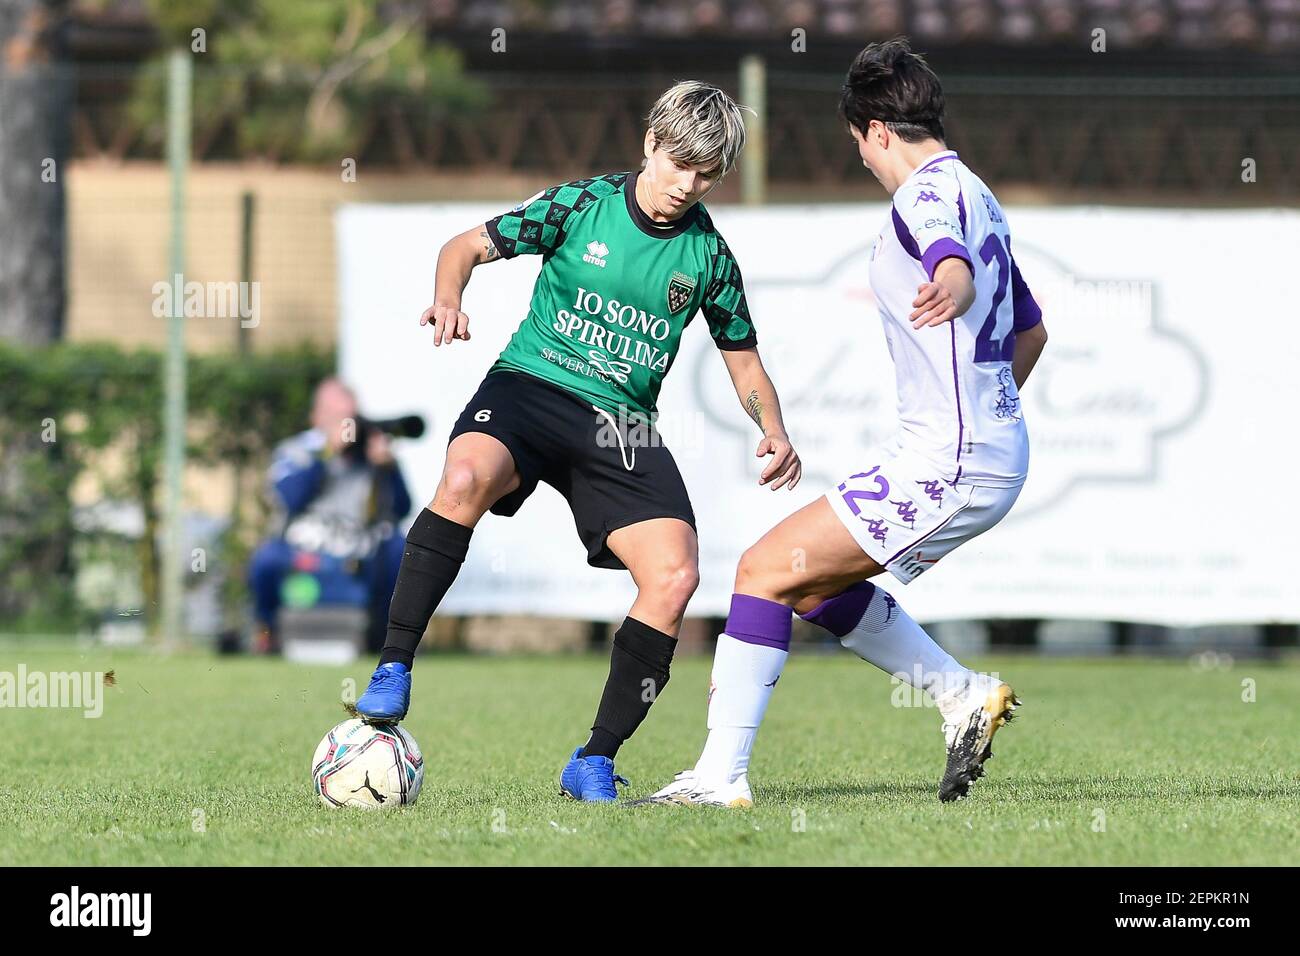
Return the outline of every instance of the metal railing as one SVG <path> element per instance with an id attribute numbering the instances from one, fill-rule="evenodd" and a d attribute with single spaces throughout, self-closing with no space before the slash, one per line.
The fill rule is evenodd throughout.
<path id="1" fill-rule="evenodd" d="M 947 78 L 949 139 L 995 188 L 1012 184 L 1098 198 L 1136 196 L 1152 201 L 1263 204 L 1294 201 L 1300 193 L 1300 76 L 1209 78 L 961 75 Z M 556 177 L 623 167 L 640 154 L 644 112 L 655 95 L 672 80 L 667 75 L 470 75 L 487 91 L 486 108 L 459 112 L 394 103 L 373 109 L 351 139 L 358 164 L 392 171 L 520 174 Z M 767 75 L 767 176 L 776 199 L 827 196 L 861 186 L 860 165 L 835 111 L 839 76 L 771 71 Z M 161 139 L 127 107 L 134 70 L 119 67 L 80 66 L 71 127 L 73 156 L 115 161 L 161 157 Z M 195 108 L 194 155 L 197 162 L 255 158 L 284 163 L 291 159 L 273 152 L 251 156 L 240 147 L 237 114 Z M 736 75 L 705 77 L 735 91 Z M 1255 181 L 1243 181 L 1243 163 L 1254 160 Z"/>

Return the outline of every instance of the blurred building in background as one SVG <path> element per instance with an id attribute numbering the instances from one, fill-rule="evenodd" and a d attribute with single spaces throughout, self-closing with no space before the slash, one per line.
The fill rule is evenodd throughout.
<path id="1" fill-rule="evenodd" d="M 307 110 L 276 116 L 285 130 L 276 143 L 247 136 L 241 112 L 256 93 L 196 100 L 190 224 L 192 271 L 232 274 L 239 247 L 241 193 L 256 197 L 256 265 L 270 296 L 261 307 L 277 321 L 254 339 L 254 348 L 272 347 L 300 338 L 332 343 L 337 317 L 332 279 L 332 211 L 340 201 L 517 200 L 554 181 L 638 162 L 644 114 L 657 92 L 684 75 L 711 80 L 737 93 L 742 59 L 758 56 L 766 67 L 768 198 L 776 202 L 880 199 L 835 115 L 836 91 L 852 55 L 869 40 L 907 33 L 945 78 L 951 141 L 1008 203 L 1133 203 L 1175 206 L 1294 204 L 1300 196 L 1300 0 L 903 0 L 499 2 L 428 0 L 414 26 L 432 47 L 453 51 L 463 102 L 391 96 L 383 83 L 372 83 L 345 146 L 358 171 L 354 182 L 342 182 L 338 162 L 302 162 L 294 152 Z M 167 188 L 156 112 L 139 109 L 143 75 L 164 44 L 149 5 L 141 0 L 76 3 L 67 39 L 75 78 L 70 189 L 70 337 L 157 343 L 162 328 L 130 307 L 139 280 L 152 273 L 164 244 Z M 196 55 L 196 83 L 265 84 L 271 65 L 229 65 L 210 53 Z M 231 345 L 229 329 L 194 329 L 191 345 L 199 350 Z M 195 14 L 212 52 L 223 43 L 221 21 Z M 1240 157 L 1251 157 L 1270 174 L 1243 184 Z M 731 176 L 714 202 L 739 199 L 739 176 Z M 296 81 L 288 54 L 280 83 Z"/>

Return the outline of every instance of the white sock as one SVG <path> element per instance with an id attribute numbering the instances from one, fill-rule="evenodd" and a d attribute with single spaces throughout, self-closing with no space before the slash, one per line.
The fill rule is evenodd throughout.
<path id="1" fill-rule="evenodd" d="M 839 637 L 841 644 L 862 658 L 913 687 L 919 687 L 935 698 L 966 686 L 973 672 L 959 663 L 941 647 L 901 607 L 889 593 L 878 587 L 865 582 L 828 601 L 803 617 L 829 629 Z"/>
<path id="2" fill-rule="evenodd" d="M 731 783 L 747 772 L 754 740 L 776 683 L 781 674 L 788 655 L 787 650 L 742 640 L 725 633 L 718 637 L 713 667 L 708 715 L 709 736 L 695 768 L 695 776 L 707 786 Z"/>
<path id="3" fill-rule="evenodd" d="M 841 643 L 861 658 L 914 687 L 921 687 L 934 698 L 965 686 L 972 672 L 949 655 L 887 592 L 877 587 L 863 617 L 850 633 L 841 638 Z"/>

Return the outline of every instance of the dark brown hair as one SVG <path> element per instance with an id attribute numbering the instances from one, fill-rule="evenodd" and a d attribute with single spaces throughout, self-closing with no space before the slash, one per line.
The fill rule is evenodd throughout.
<path id="1" fill-rule="evenodd" d="M 945 103 L 940 81 L 923 57 L 913 52 L 905 36 L 870 44 L 855 57 L 841 90 L 839 111 L 842 118 L 865 135 L 869 122 L 874 119 L 885 123 L 891 131 L 907 142 L 918 142 L 928 138 L 944 140 L 943 118 Z"/>

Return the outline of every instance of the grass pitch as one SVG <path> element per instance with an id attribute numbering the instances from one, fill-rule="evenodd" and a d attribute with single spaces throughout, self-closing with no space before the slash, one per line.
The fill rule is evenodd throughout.
<path id="1" fill-rule="evenodd" d="M 425 786 L 416 806 L 389 814 L 325 809 L 311 792 L 309 764 L 317 740 L 344 715 L 338 700 L 346 677 L 363 689 L 371 661 L 344 669 L 188 653 L 171 656 L 30 642 L 0 645 L 0 671 L 116 671 L 98 720 L 67 709 L 0 709 L 0 865 L 830 864 L 907 865 L 956 864 L 1208 865 L 1300 863 L 1300 666 L 1245 663 L 1207 672 L 1179 662 L 983 659 L 969 663 L 1009 679 L 1026 705 L 996 739 L 988 774 L 964 801 L 942 806 L 935 796 L 944 758 L 939 716 L 930 706 L 896 706 L 910 697 L 855 657 L 796 654 L 788 665 L 759 738 L 751 777 L 758 805 L 752 810 L 578 805 L 557 796 L 558 770 L 586 732 L 608 664 L 593 657 L 501 658 L 423 657 L 417 665 L 413 711 L 405 723 L 427 756 Z M 650 793 L 695 759 L 702 742 L 709 658 L 678 660 L 671 684 L 617 764 L 633 797 Z"/>

